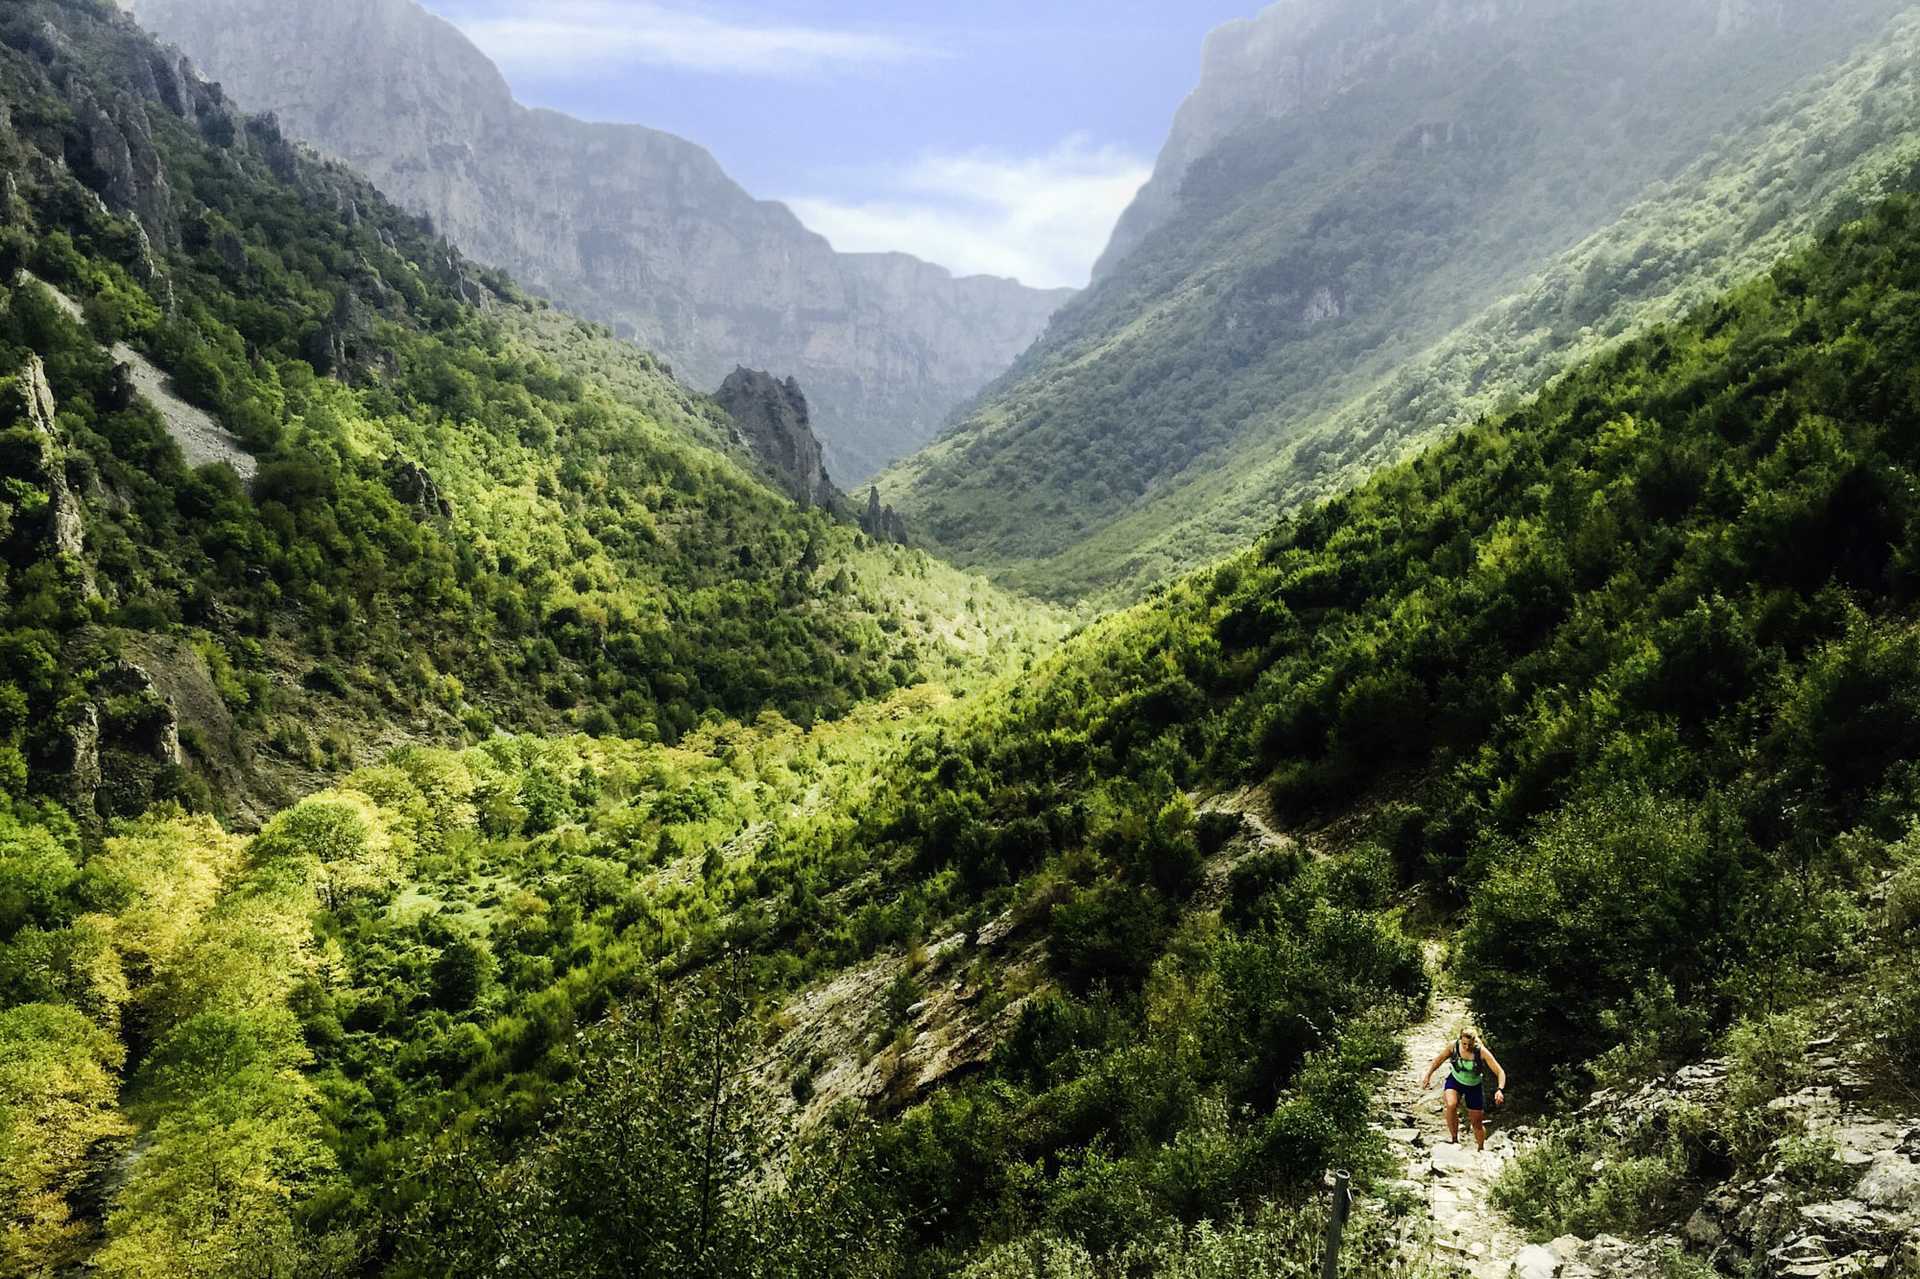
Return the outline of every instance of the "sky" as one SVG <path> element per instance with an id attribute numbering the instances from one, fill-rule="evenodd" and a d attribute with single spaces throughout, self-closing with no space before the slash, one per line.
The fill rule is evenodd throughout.
<path id="1" fill-rule="evenodd" d="M 752 195 L 783 201 L 841 251 L 902 250 L 965 274 L 1001 274 L 1043 287 L 1083 285 L 1118 216 L 1147 177 L 1179 103 L 1197 82 L 1203 38 L 1215 26 L 1257 11 L 1263 0 L 425 0 L 426 6 L 457 24 L 501 67 L 521 101 L 590 119 L 648 124 L 702 144 Z"/>

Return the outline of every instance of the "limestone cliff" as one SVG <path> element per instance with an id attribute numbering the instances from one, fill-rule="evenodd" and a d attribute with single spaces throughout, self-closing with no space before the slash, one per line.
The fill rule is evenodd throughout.
<path id="1" fill-rule="evenodd" d="M 809 390 L 830 465 L 846 479 L 860 479 L 931 438 L 953 409 L 998 375 L 1035 339 L 1070 292 L 1028 289 L 1011 280 L 960 277 L 901 254 L 840 254 L 780 204 L 757 201 L 730 179 L 706 151 L 678 137 L 637 126 L 594 124 L 518 105 L 496 67 L 457 30 L 410 0 L 336 0 L 324 5 L 267 0 L 127 0 L 142 24 L 180 45 L 248 109 L 274 111 L 285 129 L 360 170 L 399 203 L 425 214 L 469 256 L 510 270 L 525 286 L 664 355 L 687 383 L 710 391 L 739 364 L 797 377 Z"/>
<path id="2" fill-rule="evenodd" d="M 1435 60 L 1454 61 L 1461 37 L 1485 51 L 1525 47 L 1532 32 L 1560 26 L 1573 36 L 1568 0 L 1384 0 L 1363 4 L 1348 0 L 1279 0 L 1252 18 L 1229 23 L 1211 33 L 1203 49 L 1201 82 L 1178 113 L 1153 175 L 1122 219 L 1094 274 L 1102 279 L 1151 232 L 1175 217 L 1193 166 L 1242 129 L 1326 108 L 1340 95 L 1365 82 L 1411 78 Z M 1823 18 L 1819 0 L 1676 0 L 1671 4 L 1644 7 L 1632 20 L 1669 28 L 1672 40 L 1682 45 L 1735 35 L 1757 26 L 1779 26 Z"/>

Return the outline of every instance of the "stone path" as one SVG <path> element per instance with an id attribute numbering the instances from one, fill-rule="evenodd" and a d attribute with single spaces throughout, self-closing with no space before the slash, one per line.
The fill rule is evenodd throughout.
<path id="1" fill-rule="evenodd" d="M 1427 1019 L 1405 1031 L 1406 1063 L 1387 1080 L 1383 1098 L 1387 1114 L 1383 1129 L 1402 1155 L 1403 1188 L 1425 1202 L 1431 1221 L 1431 1245 L 1443 1260 L 1452 1261 L 1474 1279 L 1550 1279 L 1561 1270 L 1561 1257 L 1545 1246 L 1531 1245 L 1490 1201 L 1491 1186 L 1515 1153 L 1513 1137 L 1496 1114 L 1488 1116 L 1488 1148 L 1477 1152 L 1465 1112 L 1461 1112 L 1461 1144 L 1448 1143 L 1441 1091 L 1445 1069 L 1424 1092 L 1419 1085 L 1429 1060 L 1454 1038 L 1459 1026 L 1475 1024 L 1465 999 L 1439 984 L 1439 945 L 1429 944 L 1427 959 L 1438 986 Z"/>

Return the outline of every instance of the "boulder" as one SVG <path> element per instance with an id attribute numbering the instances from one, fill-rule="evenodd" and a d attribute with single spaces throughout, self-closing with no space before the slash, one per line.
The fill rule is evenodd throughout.
<path id="1" fill-rule="evenodd" d="M 1807 1205 L 1799 1209 L 1799 1217 L 1822 1238 L 1856 1241 L 1875 1237 L 1883 1232 L 1883 1226 L 1866 1204 L 1856 1200 L 1843 1200 Z"/>
<path id="2" fill-rule="evenodd" d="M 1884 1211 L 1920 1219 L 1920 1166 L 1893 1149 L 1886 1149 L 1875 1155 L 1854 1192 L 1860 1201 Z"/>
<path id="3" fill-rule="evenodd" d="M 1551 1247 L 1535 1244 L 1523 1249 L 1513 1261 L 1512 1272 L 1514 1279 L 1556 1279 L 1562 1269 L 1563 1261 Z"/>

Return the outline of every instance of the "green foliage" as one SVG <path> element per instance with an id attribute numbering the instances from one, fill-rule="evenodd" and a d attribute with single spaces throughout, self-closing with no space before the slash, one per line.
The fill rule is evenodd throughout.
<path id="1" fill-rule="evenodd" d="M 580 370 L 620 356 L 603 339 L 459 301 L 473 285 L 419 229 L 340 173 L 282 153 L 269 125 L 194 128 L 147 110 L 184 222 L 166 261 L 175 305 L 155 307 L 129 233 L 24 149 L 74 139 L 45 67 L 17 53 L 53 17 L 104 67 L 131 29 L 33 0 L 0 13 L 0 82 L 24 127 L 0 139 L 0 161 L 23 178 L 22 232 L 0 244 L 88 306 L 89 333 L 32 284 L 0 297 L 0 368 L 45 361 L 100 598 L 45 548 L 40 441 L 1 435 L 5 615 L 0 626 L 0 1144 L 48 1152 L 8 1170 L 6 1213 L 35 1255 L 67 1264 L 81 1156 L 36 1128 L 55 1116 L 92 1141 L 143 1132 L 90 1260 L 106 1274 L 368 1273 L 1027 1274 L 1039 1269 L 1198 1276 L 1297 1266 L 1304 1205 L 1327 1166 L 1383 1171 L 1370 1094 L 1429 978 L 1399 919 L 1408 902 L 1465 908 L 1459 956 L 1510 1067 L 1634 1071 L 1733 1032 L 1734 1090 L 1748 1106 L 1796 1079 L 1774 1011 L 1843 965 L 1867 922 L 1853 898 L 1892 862 L 1896 923 L 1920 742 L 1916 471 L 1920 207 L 1895 198 L 1737 291 L 1574 370 L 1542 394 L 1274 529 L 1254 549 L 1036 655 L 1051 622 L 910 551 L 879 548 L 770 494 L 718 450 L 717 419 L 636 354 L 599 384 Z M 1709 1165 L 1779 1136 L 1737 1116 L 1680 1114 L 1664 1128 L 1566 1128 L 1515 1173 L 1542 1231 L 1671 1219 Z M 404 748 L 276 814 L 251 841 L 169 808 L 102 830 L 100 818 L 192 790 L 158 763 L 171 717 L 121 666 L 122 652 L 173 654 L 234 725 L 238 748 L 197 723 L 185 738 L 207 771 L 256 740 L 306 792 L 377 740 L 476 737 L 467 749 Z M 855 1063 L 879 1078 L 874 1126 L 839 1118 L 779 1156 L 767 1103 L 809 1102 L 852 1077 L 813 1039 L 791 1073 L 749 1078 L 795 987 L 840 972 L 863 984 Z M 123 406 L 97 335 L 117 332 L 152 355 L 260 454 L 252 490 L 222 467 L 186 471 L 150 410 Z M 907 1054 L 927 1008 L 1010 1029 L 968 1075 L 916 1098 Z M 50 802 L 89 711 L 100 718 L 108 804 L 74 818 Z M 1872 1014 L 1891 1056 L 1913 1060 L 1905 968 Z M 1355 266 L 1359 205 L 1328 225 L 1326 262 Z M 1811 1194 L 1833 1171 L 1817 1150 L 1787 1160 Z M 1557 324 L 1621 312 L 1590 294 Z M 214 247 L 239 237 L 246 277 Z"/>
<path id="2" fill-rule="evenodd" d="M 1736 825 L 1708 810 L 1630 793 L 1611 793 L 1557 811 L 1521 843 L 1501 839 L 1473 856 L 1490 870 L 1473 897 L 1472 916 L 1460 939 L 1477 1007 L 1484 1009 L 1489 1032 L 1534 1057 L 1602 1041 L 1602 1017 L 1626 1011 L 1641 992 L 1665 981 L 1683 1005 L 1708 997 L 1741 953 L 1730 948 L 1744 932 L 1761 945 L 1771 944 L 1763 921 L 1773 918 L 1777 903 L 1765 887 L 1771 876 Z"/>
<path id="3" fill-rule="evenodd" d="M 739 1081 L 753 1030 L 727 992 L 663 1004 L 654 1016 L 615 1020 L 586 1038 L 578 1080 L 553 1106 L 550 1120 L 531 1147 L 500 1166 L 479 1147 L 456 1148 L 432 1163 L 398 1268 L 401 1274 L 490 1272 L 511 1276 L 670 1274 L 735 1279 L 817 1276 L 875 1279 L 898 1272 L 897 1223 L 879 1187 L 867 1136 L 858 1125 L 821 1132 L 788 1159 L 776 1184 L 756 1180 L 767 1151 Z"/>
<path id="4" fill-rule="evenodd" d="M 1644 1153 L 1632 1153 L 1635 1147 L 1605 1139 L 1592 1128 L 1572 1124 L 1544 1134 L 1515 1160 L 1496 1185 L 1494 1202 L 1537 1238 L 1548 1238 L 1570 1232 L 1589 1237 L 1604 1232 L 1647 1231 L 1669 1223 L 1686 1199 L 1693 1164 L 1685 1135 L 1676 1133 Z"/>
<path id="5" fill-rule="evenodd" d="M 483 287 L 445 246 L 344 171 L 296 156 L 269 125 L 185 121 L 152 95 L 147 38 L 50 0 L 32 0 L 0 17 L 0 96 L 24 127 L 0 159 L 22 193 L 18 219 L 38 282 L 0 288 L 0 375 L 40 355 L 60 409 L 56 442 L 14 428 L 0 452 L 0 563 L 7 570 L 0 634 L 47 657 L 46 678 L 15 678 L 27 714 L 0 716 L 0 785 L 21 791 L 23 764 L 61 758 L 69 719 L 97 694 L 99 622 L 142 633 L 188 628 L 195 647 L 248 660 L 208 660 L 240 731 L 215 747 L 276 775 L 341 768 L 353 737 L 391 720 L 443 739 L 502 725 L 675 741 L 712 719 L 776 712 L 804 726 L 919 681 L 969 678 L 1018 658 L 1058 628 L 1057 619 L 909 550 L 875 546 L 851 525 L 793 506 L 728 451 L 715 406 L 680 389 L 651 356 L 620 344 L 555 339 L 510 290 Z M 165 218 L 143 228 L 91 198 L 63 157 L 87 151 L 59 87 L 71 79 L 126 113 L 170 191 Z M 245 445 L 260 469 L 249 487 L 224 465 L 187 468 L 159 412 L 127 387 L 103 341 L 131 343 Z M 134 748 L 110 768 L 102 812 L 128 817 L 165 798 L 226 803 L 207 786 L 141 763 Z M 92 599 L 78 570 L 46 554 L 46 468 L 63 467 L 84 510 Z M 43 23 L 66 34 L 38 61 Z M 110 724 L 110 739 L 139 735 L 131 721 Z M 6 395 L 0 431 L 13 426 L 15 394 Z"/>
<path id="6" fill-rule="evenodd" d="M 1909 955 L 1896 962 L 1877 987 L 1870 1009 L 1870 1025 L 1893 1078 L 1906 1082 L 1920 1065 L 1920 961 Z"/>

